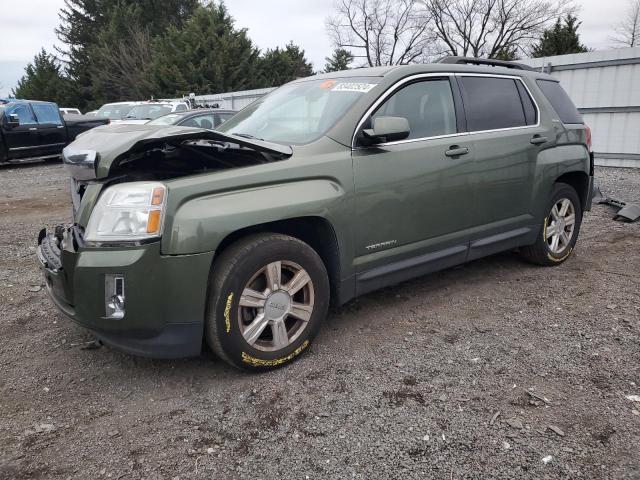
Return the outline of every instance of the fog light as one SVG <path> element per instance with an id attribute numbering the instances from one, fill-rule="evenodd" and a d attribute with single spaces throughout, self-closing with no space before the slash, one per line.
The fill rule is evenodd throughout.
<path id="1" fill-rule="evenodd" d="M 123 275 L 109 274 L 105 276 L 105 318 L 118 320 L 124 318 L 125 312 L 125 302 L 124 279 Z"/>

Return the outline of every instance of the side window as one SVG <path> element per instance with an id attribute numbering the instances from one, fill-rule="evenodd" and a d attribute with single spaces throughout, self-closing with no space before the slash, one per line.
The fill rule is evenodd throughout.
<path id="1" fill-rule="evenodd" d="M 468 128 L 470 132 L 527 126 L 527 123 L 523 106 L 515 80 L 509 78 L 464 76 L 461 79 Z"/>
<path id="2" fill-rule="evenodd" d="M 216 114 L 216 120 L 215 127 L 217 127 L 228 120 L 228 119 L 232 117 L 234 115 L 231 113 L 220 113 Z"/>
<path id="3" fill-rule="evenodd" d="M 29 125 L 36 124 L 37 122 L 29 105 L 27 104 L 16 104 L 8 106 L 5 112 L 7 119 L 9 115 L 14 114 L 18 115 L 20 125 Z"/>
<path id="4" fill-rule="evenodd" d="M 187 109 L 186 105 L 182 104 L 176 105 L 175 112 L 178 112 L 187 111 Z"/>
<path id="5" fill-rule="evenodd" d="M 380 116 L 393 116 L 406 118 L 409 122 L 410 132 L 408 139 L 416 139 L 457 133 L 454 101 L 450 83 L 448 79 L 435 79 L 415 82 L 403 87 L 386 100 L 372 115 L 372 120 Z"/>
<path id="6" fill-rule="evenodd" d="M 60 112 L 54 105 L 50 104 L 38 104 L 34 103 L 32 106 L 36 116 L 39 124 L 47 124 L 62 125 L 62 121 L 60 117 Z"/>
<path id="7" fill-rule="evenodd" d="M 192 117 L 178 124 L 181 126 L 190 127 L 199 127 L 199 125 L 196 121 L 196 120 L 197 119 Z"/>
<path id="8" fill-rule="evenodd" d="M 537 83 L 545 96 L 549 101 L 563 123 L 568 124 L 580 124 L 584 122 L 580 114 L 573 103 L 571 99 L 558 82 L 547 80 L 537 80 Z"/>
<path id="9" fill-rule="evenodd" d="M 181 126 L 198 127 L 196 128 L 214 129 L 214 121 L 212 113 L 207 115 L 202 115 L 195 117 L 190 118 L 181 124 Z"/>
<path id="10" fill-rule="evenodd" d="M 196 121 L 197 121 L 199 127 L 202 128 L 209 129 L 213 129 L 214 127 L 214 116 L 210 114 L 209 115 L 205 115 L 197 117 Z"/>

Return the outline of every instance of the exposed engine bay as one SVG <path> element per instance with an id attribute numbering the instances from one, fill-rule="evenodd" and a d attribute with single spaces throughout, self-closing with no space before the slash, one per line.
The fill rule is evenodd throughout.
<path id="1" fill-rule="evenodd" d="M 139 180 L 160 180 L 220 170 L 239 168 L 283 160 L 289 155 L 256 150 L 230 143 L 203 139 L 183 140 L 179 143 L 167 142 L 162 142 L 158 144 L 145 144 L 143 151 L 130 151 L 118 157 L 111 167 L 109 178 L 114 181 L 119 177 L 126 177 L 126 181 Z"/>
<path id="2" fill-rule="evenodd" d="M 228 135 L 210 130 L 184 127 L 169 127 L 142 125 L 117 125 L 101 129 L 94 129 L 81 136 L 63 151 L 63 160 L 73 178 L 80 181 L 119 177 L 125 175 L 132 181 L 139 178 L 152 179 L 167 179 L 204 172 L 243 167 L 282 160 L 292 155 L 292 147 L 264 141 L 247 135 L 239 134 Z"/>

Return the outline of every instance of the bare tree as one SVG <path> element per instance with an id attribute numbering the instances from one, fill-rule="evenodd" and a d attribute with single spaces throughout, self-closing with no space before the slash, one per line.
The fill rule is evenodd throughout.
<path id="1" fill-rule="evenodd" d="M 625 18 L 618 23 L 615 27 L 615 35 L 611 36 L 610 39 L 617 47 L 631 47 L 640 46 L 640 0 L 629 0 L 627 11 L 625 13 Z"/>
<path id="2" fill-rule="evenodd" d="M 548 0 L 422 0 L 432 20 L 437 38 L 444 44 L 448 54 L 453 55 L 494 58 L 516 50 L 524 53 L 527 48 L 542 32 L 549 23 L 565 12 L 560 5 Z"/>
<path id="3" fill-rule="evenodd" d="M 326 20 L 327 29 L 336 47 L 346 49 L 352 52 L 355 58 L 364 59 L 365 65 L 372 66 L 407 64 L 426 60 L 432 55 L 433 39 L 430 28 L 430 20 L 426 11 L 419 0 L 339 0 L 336 4 L 336 14 Z"/>

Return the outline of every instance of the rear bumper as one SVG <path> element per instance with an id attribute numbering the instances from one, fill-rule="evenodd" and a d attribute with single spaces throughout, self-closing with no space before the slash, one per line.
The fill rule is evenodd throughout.
<path id="1" fill-rule="evenodd" d="M 54 235 L 43 230 L 39 235 L 37 253 L 41 269 L 45 278 L 48 292 L 54 303 L 65 316 L 93 333 L 106 344 L 131 354 L 157 358 L 174 358 L 197 355 L 201 353 L 208 279 L 213 253 L 176 256 L 162 256 L 159 243 L 127 248 L 79 248 L 72 228 L 58 229 Z M 109 274 L 124 277 L 124 317 L 117 319 L 108 317 L 105 304 L 108 297 L 106 278 Z"/>

